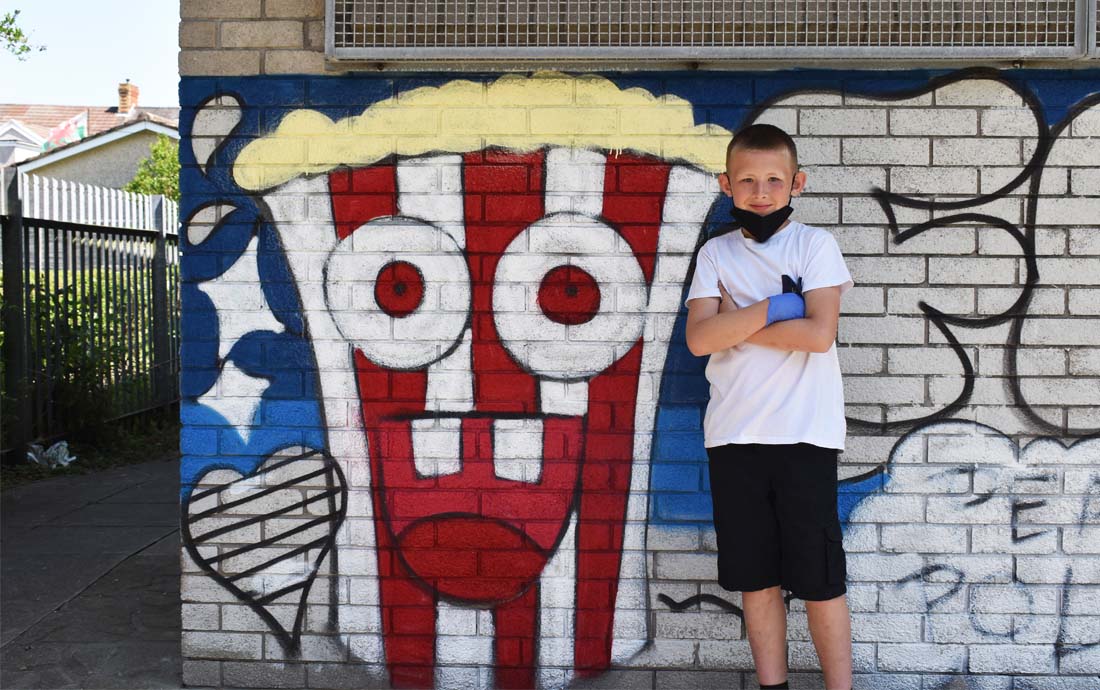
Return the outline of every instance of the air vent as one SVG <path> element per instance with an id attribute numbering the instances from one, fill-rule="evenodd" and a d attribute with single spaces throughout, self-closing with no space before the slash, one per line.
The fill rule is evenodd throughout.
<path id="1" fill-rule="evenodd" d="M 1084 24 L 1095 11 L 1095 0 L 780 0 L 776 1 L 670 0 L 613 2 L 564 0 L 502 0 L 494 2 L 428 2 L 421 0 L 327 0 L 328 54 L 337 59 L 379 60 L 514 59 L 772 59 L 817 57 L 836 58 L 1049 58 L 1081 56 L 1087 43 Z"/>

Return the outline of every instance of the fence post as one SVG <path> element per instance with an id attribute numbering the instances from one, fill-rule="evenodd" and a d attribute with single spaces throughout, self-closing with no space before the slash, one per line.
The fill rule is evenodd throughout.
<path id="1" fill-rule="evenodd" d="M 7 434 L 6 443 L 8 447 L 2 458 L 3 463 L 14 463 L 22 461 L 29 436 L 30 417 L 28 408 L 27 351 L 25 316 L 24 312 L 23 239 L 22 206 L 19 194 L 19 173 L 15 167 L 0 169 L 0 192 L 5 198 L 5 213 L 2 218 L 2 246 L 3 298 L 0 307 L 4 337 L 1 356 L 4 366 L 3 395 L 0 395 L 0 411 Z"/>
<path id="2" fill-rule="evenodd" d="M 166 232 L 169 222 L 175 223 L 175 219 L 167 217 L 166 211 L 167 205 L 164 195 L 156 195 L 152 199 L 154 225 L 157 231 L 157 236 L 152 266 L 153 296 L 153 364 L 155 397 L 158 404 L 165 404 L 175 399 L 175 383 L 172 376 L 172 356 L 169 330 L 170 323 L 168 292 Z"/>

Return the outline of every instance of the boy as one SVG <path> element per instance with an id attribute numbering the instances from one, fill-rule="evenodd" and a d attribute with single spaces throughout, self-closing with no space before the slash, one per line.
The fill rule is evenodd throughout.
<path id="1" fill-rule="evenodd" d="M 687 345 L 695 356 L 711 355 L 705 372 L 711 389 L 704 422 L 719 559 L 719 584 L 728 591 L 742 591 L 744 620 L 761 688 L 786 688 L 786 612 L 780 587 L 806 602 L 809 626 L 828 690 L 848 690 L 851 685 L 851 636 L 845 584 L 845 559 L 836 507 L 837 458 L 846 434 L 840 369 L 834 345 L 841 295 L 854 285 L 839 249 L 830 232 L 790 221 L 790 198 L 802 193 L 807 175 L 798 170 L 796 144 L 781 128 L 756 124 L 739 132 L 727 147 L 726 172 L 718 177 L 723 192 L 732 199 L 736 230 L 709 239 L 699 251 L 688 297 Z"/>

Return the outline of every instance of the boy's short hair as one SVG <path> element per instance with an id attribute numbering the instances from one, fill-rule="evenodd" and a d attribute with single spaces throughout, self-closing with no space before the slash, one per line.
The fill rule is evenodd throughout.
<path id="1" fill-rule="evenodd" d="M 728 144 L 726 154 L 727 164 L 731 154 L 735 148 L 761 151 L 788 150 L 797 171 L 798 165 L 798 158 L 796 145 L 792 138 L 783 130 L 773 125 L 765 124 L 753 124 L 738 131 Z"/>

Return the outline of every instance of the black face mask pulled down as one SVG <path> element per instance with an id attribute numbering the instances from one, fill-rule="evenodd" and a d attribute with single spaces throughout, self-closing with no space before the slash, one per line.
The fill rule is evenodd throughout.
<path id="1" fill-rule="evenodd" d="M 793 197 L 793 191 L 795 182 L 792 178 L 789 201 L 787 205 L 767 215 L 762 216 L 735 206 L 731 206 L 731 214 L 736 222 L 758 242 L 764 243 L 774 234 L 793 212 L 790 202 Z"/>
<path id="2" fill-rule="evenodd" d="M 758 242 L 766 242 L 779 228 L 793 212 L 793 208 L 789 204 L 771 213 L 763 216 L 734 206 L 731 209 L 731 214 L 736 222 Z"/>

